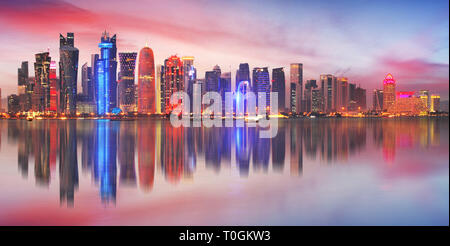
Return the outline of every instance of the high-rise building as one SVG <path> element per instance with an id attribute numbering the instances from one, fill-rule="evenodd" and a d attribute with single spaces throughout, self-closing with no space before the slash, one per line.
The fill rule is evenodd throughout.
<path id="1" fill-rule="evenodd" d="M 193 105 L 193 100 L 192 102 L 193 96 L 193 84 L 195 83 L 196 75 L 196 70 L 194 67 L 194 57 L 192 56 L 183 56 L 181 59 L 183 63 L 183 83 L 185 91 L 189 96 L 190 102 L 190 110 L 192 113 Z"/>
<path id="2" fill-rule="evenodd" d="M 303 64 L 301 63 L 291 63 L 290 66 L 290 83 L 293 84 L 297 84 L 296 87 L 296 112 L 298 113 L 302 111 L 302 107 L 303 93 Z"/>
<path id="3" fill-rule="evenodd" d="M 56 61 L 51 61 L 50 66 L 50 73 L 49 77 L 50 81 L 50 106 L 49 111 L 56 113 L 58 108 L 59 85 L 58 83 L 56 71 Z"/>
<path id="4" fill-rule="evenodd" d="M 331 112 L 335 109 L 336 101 L 337 95 L 336 97 L 337 92 L 336 83 L 336 79 L 337 78 L 332 75 L 328 74 L 324 75 L 320 75 L 321 87 L 321 91 L 323 98 L 324 101 L 323 106 L 323 111 L 326 112 Z"/>
<path id="5" fill-rule="evenodd" d="M 20 68 L 18 68 L 18 92 L 20 108 L 20 111 L 26 111 L 30 110 L 31 106 L 31 94 L 26 93 L 28 92 L 27 88 L 31 86 L 33 86 L 28 83 L 28 75 L 29 77 L 28 70 L 28 61 L 23 61 Z"/>
<path id="6" fill-rule="evenodd" d="M 96 103 L 98 94 L 97 95 L 98 83 L 98 79 L 97 62 L 99 58 L 99 55 L 97 54 L 92 54 L 91 57 L 91 78 L 92 90 L 92 94 L 90 95 L 88 95 L 89 100 Z"/>
<path id="7" fill-rule="evenodd" d="M 286 105 L 286 98 L 285 93 L 286 95 L 285 89 L 286 91 L 285 83 L 286 85 L 285 78 L 284 68 L 280 67 L 282 68 L 274 68 L 272 71 L 272 92 L 277 92 L 278 94 L 278 111 L 281 112 L 287 112 Z"/>
<path id="8" fill-rule="evenodd" d="M 164 92 L 163 88 L 162 77 L 163 66 L 161 65 L 157 65 L 156 70 L 156 83 L 155 87 L 156 107 L 156 112 L 157 114 L 161 114 L 162 111 L 163 113 L 162 106 L 162 92 Z"/>
<path id="9" fill-rule="evenodd" d="M 154 57 L 153 50 L 147 46 L 142 48 L 139 54 L 138 80 L 139 89 L 138 96 L 138 112 L 145 114 L 156 114 L 155 75 L 155 70 Z"/>
<path id="10" fill-rule="evenodd" d="M 135 111 L 135 96 L 134 87 L 135 69 L 137 54 L 135 51 L 130 53 L 119 53 L 120 68 L 118 86 L 118 97 L 119 105 L 120 109 L 124 112 L 130 112 Z M 155 83 L 152 83 L 153 88 Z"/>
<path id="11" fill-rule="evenodd" d="M 295 114 L 297 111 L 297 99 L 296 92 L 297 94 L 296 88 L 297 90 L 297 84 L 293 83 L 290 83 L 290 95 L 289 99 L 290 105 L 290 112 Z"/>
<path id="12" fill-rule="evenodd" d="M 166 59 L 164 63 L 164 101 L 165 113 L 171 112 L 173 108 L 177 106 L 170 103 L 170 98 L 172 94 L 178 91 L 184 91 L 183 76 L 183 64 L 181 59 L 175 55 L 173 55 Z"/>
<path id="13" fill-rule="evenodd" d="M 383 109 L 384 111 L 388 110 L 391 105 L 395 102 L 396 93 L 395 90 L 396 82 L 393 77 L 391 73 L 387 74 L 384 80 L 383 81 Z"/>
<path id="14" fill-rule="evenodd" d="M 258 67 L 253 69 L 253 86 L 257 101 L 256 102 L 256 106 L 259 107 L 259 102 L 265 98 L 266 102 L 265 104 L 267 108 L 270 104 L 270 90 L 271 88 L 269 72 L 267 67 L 258 68 L 260 67 Z M 259 110 L 259 112 L 264 112 L 260 110 Z M 262 93 L 261 95 L 259 94 Z"/>
<path id="15" fill-rule="evenodd" d="M 354 101 L 356 104 L 356 108 L 357 106 L 358 111 L 364 111 L 366 108 L 366 90 L 358 86 L 355 90 L 354 95 L 355 93 L 354 98 L 355 99 Z"/>
<path id="16" fill-rule="evenodd" d="M 84 63 L 82 67 L 82 94 L 85 98 L 88 101 L 92 101 L 93 99 L 94 90 L 93 81 L 92 67 L 89 67 L 87 63 Z"/>
<path id="17" fill-rule="evenodd" d="M 11 94 L 13 95 L 8 96 L 8 113 L 12 114 L 16 114 L 17 113 L 20 111 L 19 98 L 16 94 Z"/>
<path id="18" fill-rule="evenodd" d="M 429 112 L 431 104 L 430 98 L 431 100 L 430 94 L 428 90 L 420 90 L 419 92 L 419 96 L 423 102 L 426 107 L 427 107 L 427 108 Z"/>
<path id="19" fill-rule="evenodd" d="M 242 81 L 246 81 L 249 83 L 251 82 L 250 77 L 250 73 L 249 64 L 247 63 L 242 63 L 239 65 L 239 69 L 236 72 L 235 90 L 237 90 L 239 86 L 239 85 Z"/>
<path id="20" fill-rule="evenodd" d="M 432 112 L 436 112 L 440 111 L 440 96 L 438 95 L 431 95 L 431 100 L 430 111 Z"/>
<path id="21" fill-rule="evenodd" d="M 50 66 L 51 58 L 48 51 L 43 53 L 39 53 L 35 55 L 36 61 L 34 64 L 35 70 L 35 87 L 33 91 L 33 96 L 34 100 L 32 100 L 33 107 L 34 111 L 44 112 L 49 111 L 50 107 Z"/>
<path id="22" fill-rule="evenodd" d="M 382 111 L 383 107 L 383 90 L 374 89 L 373 94 L 373 110 L 376 111 Z"/>
<path id="23" fill-rule="evenodd" d="M 96 80 L 97 86 L 96 93 L 97 114 L 102 115 L 111 112 L 111 110 L 117 106 L 117 85 L 116 76 L 117 64 L 116 55 L 117 51 L 116 44 L 116 34 L 109 38 L 109 34 L 106 31 L 102 34 L 101 41 L 99 44 L 100 51 L 101 53 L 96 63 L 96 71 L 97 75 Z"/>
<path id="24" fill-rule="evenodd" d="M 206 92 L 220 92 L 220 77 L 221 73 L 220 66 L 219 68 L 217 64 L 212 71 L 206 71 L 205 74 L 205 88 Z"/>
<path id="25" fill-rule="evenodd" d="M 312 89 L 311 92 L 311 112 L 321 112 L 323 108 L 323 98 L 322 93 L 320 89 Z"/>
<path id="26" fill-rule="evenodd" d="M 312 112 L 312 90 L 317 89 L 317 81 L 315 80 L 307 80 L 307 82 L 305 84 L 303 99 L 303 111 L 308 112 Z"/>
<path id="27" fill-rule="evenodd" d="M 221 73 L 220 80 L 220 88 L 219 88 L 222 99 L 222 107 L 223 115 L 230 114 L 232 114 L 233 109 L 231 108 L 226 108 L 227 105 L 226 104 L 225 100 L 226 96 L 225 94 L 226 92 L 230 92 L 232 91 L 231 84 L 231 72 L 223 72 L 225 73 Z"/>
<path id="28" fill-rule="evenodd" d="M 348 78 L 344 77 L 339 77 L 337 80 L 337 86 L 338 84 L 337 91 L 337 102 L 336 109 L 340 111 L 344 111 L 347 110 L 349 101 L 349 91 Z"/>
<path id="29" fill-rule="evenodd" d="M 60 34 L 60 60 L 59 64 L 60 70 L 59 69 L 60 75 L 60 102 L 61 112 L 68 114 L 76 114 L 77 83 L 78 65 L 79 50 L 74 47 L 74 33 L 67 33 L 67 38 Z"/>

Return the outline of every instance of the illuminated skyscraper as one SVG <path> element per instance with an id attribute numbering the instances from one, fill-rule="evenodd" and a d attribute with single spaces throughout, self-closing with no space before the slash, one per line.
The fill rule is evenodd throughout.
<path id="1" fill-rule="evenodd" d="M 286 101 L 285 90 L 286 90 L 285 85 L 285 77 L 284 68 L 274 68 L 272 71 L 272 92 L 277 92 L 278 94 L 278 111 L 281 112 L 287 112 L 285 99 Z"/>
<path id="2" fill-rule="evenodd" d="M 305 84 L 303 99 L 303 108 L 305 112 L 311 112 L 312 110 L 312 90 L 317 88 L 317 81 L 315 80 L 307 80 Z"/>
<path id="3" fill-rule="evenodd" d="M 50 109 L 50 67 L 51 58 L 48 51 L 43 53 L 39 53 L 35 55 L 36 61 L 34 64 L 35 70 L 35 86 L 33 92 L 34 100 L 32 100 L 34 111 L 44 112 Z"/>
<path id="4" fill-rule="evenodd" d="M 431 98 L 428 90 L 420 90 L 419 95 L 424 104 L 427 108 L 428 112 L 430 110 L 431 104 Z"/>
<path id="5" fill-rule="evenodd" d="M 170 113 L 175 106 L 170 103 L 170 98 L 172 94 L 178 91 L 184 91 L 183 78 L 183 64 L 181 59 L 175 55 L 174 55 L 165 60 L 164 65 L 164 99 L 165 113 Z"/>
<path id="6" fill-rule="evenodd" d="M 152 49 L 148 47 L 141 48 L 139 55 L 138 82 L 139 89 L 138 94 L 138 112 L 145 114 L 151 113 L 152 114 L 156 113 L 155 73 L 154 56 Z"/>
<path id="7" fill-rule="evenodd" d="M 236 91 L 239 85 L 242 81 L 248 81 L 246 82 L 250 83 L 250 75 L 249 64 L 247 63 L 242 63 L 239 65 L 239 69 L 236 72 L 236 82 L 235 89 Z"/>
<path id="8" fill-rule="evenodd" d="M 292 84 L 296 84 L 296 111 L 297 113 L 302 112 L 302 108 L 303 92 L 303 64 L 301 63 L 291 63 L 290 66 L 290 83 Z"/>
<path id="9" fill-rule="evenodd" d="M 74 33 L 68 33 L 66 38 L 60 33 L 60 49 L 59 47 L 60 55 L 59 69 L 60 75 L 60 105 L 62 113 L 71 114 L 75 114 L 76 112 L 77 83 L 78 65 L 78 59 L 79 53 L 78 49 L 74 47 Z"/>
<path id="10" fill-rule="evenodd" d="M 92 90 L 92 94 L 89 96 L 88 94 L 88 98 L 89 98 L 91 102 L 97 102 L 97 98 L 98 94 L 97 95 L 98 84 L 97 80 L 98 82 L 97 62 L 99 58 L 99 55 L 97 54 L 92 54 L 91 57 L 91 78 Z"/>
<path id="11" fill-rule="evenodd" d="M 431 100 L 430 111 L 433 112 L 438 112 L 440 109 L 440 96 L 438 95 L 431 95 Z"/>
<path id="12" fill-rule="evenodd" d="M 348 78 L 344 77 L 341 77 L 337 79 L 337 102 L 336 109 L 339 111 L 343 111 L 347 110 L 349 101 L 349 89 Z"/>
<path id="13" fill-rule="evenodd" d="M 51 61 L 50 66 L 50 73 L 49 77 L 50 81 L 50 106 L 49 111 L 56 113 L 58 108 L 58 101 L 59 87 L 57 79 L 56 70 L 56 63 L 55 61 Z"/>
<path id="14" fill-rule="evenodd" d="M 257 99 L 256 104 L 257 107 L 259 107 L 259 102 L 264 99 L 265 96 L 266 104 L 265 102 L 266 107 L 270 105 L 270 91 L 271 87 L 270 80 L 269 72 L 267 67 L 262 67 L 264 68 L 254 68 L 253 71 L 253 86 L 255 94 Z M 260 109 L 258 113 L 263 111 Z M 263 95 L 258 95 L 263 92 Z"/>
<path id="15" fill-rule="evenodd" d="M 290 83 L 290 95 L 289 99 L 290 105 L 290 112 L 295 114 L 297 111 L 297 95 L 296 97 L 297 91 L 297 84 L 294 83 Z"/>
<path id="16" fill-rule="evenodd" d="M 321 91 L 323 98 L 324 101 L 323 106 L 325 108 L 321 109 L 325 112 L 331 112 L 335 107 L 335 98 L 337 97 L 334 95 L 338 93 L 332 93 L 337 91 L 335 86 L 336 82 L 336 78 L 332 75 L 328 74 L 325 75 L 320 75 L 321 87 Z"/>
<path id="17" fill-rule="evenodd" d="M 116 41 L 116 34 L 110 38 L 108 33 L 105 31 L 102 36 L 99 45 L 100 51 L 101 53 L 99 58 L 96 62 L 96 71 L 97 75 L 96 79 L 97 85 L 96 94 L 97 114 L 102 115 L 108 113 L 117 106 L 117 100 L 116 96 L 117 90 L 116 71 L 117 67 L 116 52 L 117 54 Z"/>
<path id="18" fill-rule="evenodd" d="M 391 74 L 389 74 L 391 73 L 387 74 L 383 82 L 383 110 L 388 110 L 389 108 L 395 101 L 396 94 L 395 91 L 396 82 Z"/>
<path id="19" fill-rule="evenodd" d="M 220 67 L 219 69 L 215 68 L 217 69 L 213 69 L 213 71 L 209 71 L 205 72 L 205 84 L 206 92 L 219 92 L 220 84 L 220 74 L 221 76 Z"/>
<path id="20" fill-rule="evenodd" d="M 131 53 L 119 53 L 120 67 L 118 87 L 118 97 L 119 105 L 120 109 L 124 112 L 130 112 L 135 110 L 135 96 L 134 89 L 135 68 L 137 55 L 136 51 Z"/>

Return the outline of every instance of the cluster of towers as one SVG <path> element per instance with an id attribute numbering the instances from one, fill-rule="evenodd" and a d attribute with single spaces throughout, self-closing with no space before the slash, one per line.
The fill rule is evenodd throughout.
<path id="1" fill-rule="evenodd" d="M 428 90 L 420 90 L 419 92 L 411 91 L 396 91 L 396 81 L 392 74 L 387 74 L 383 81 L 383 90 L 375 89 L 373 92 L 373 110 L 377 112 L 385 112 L 393 114 L 422 115 L 439 111 L 440 97 L 441 96 L 433 94 L 432 96 Z"/>

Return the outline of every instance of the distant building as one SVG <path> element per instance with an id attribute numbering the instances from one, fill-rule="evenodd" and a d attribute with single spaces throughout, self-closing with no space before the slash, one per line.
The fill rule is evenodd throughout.
<path id="1" fill-rule="evenodd" d="M 419 97 L 414 96 L 415 92 L 413 91 L 399 91 L 401 92 L 396 92 L 396 97 L 395 101 L 391 105 L 388 110 L 389 113 L 413 116 L 426 114 L 427 110 L 426 106 L 423 102 Z"/>
<path id="2" fill-rule="evenodd" d="M 431 95 L 431 100 L 430 111 L 433 112 L 439 112 L 440 110 L 440 96 L 438 95 Z"/>
<path id="3" fill-rule="evenodd" d="M 286 105 L 286 95 L 285 97 L 286 91 L 285 93 L 286 88 L 285 83 L 286 85 L 285 77 L 284 68 L 274 68 L 272 71 L 272 92 L 277 92 L 278 94 L 278 111 L 281 112 L 287 112 Z"/>
<path id="4" fill-rule="evenodd" d="M 91 57 L 91 76 L 92 90 L 92 94 L 87 97 L 92 101 L 96 103 L 98 100 L 97 101 L 98 93 L 97 94 L 98 86 L 98 75 L 97 62 L 99 59 L 99 55 L 97 54 L 92 54 Z"/>
<path id="5" fill-rule="evenodd" d="M 355 89 L 354 98 L 355 103 L 356 101 L 356 106 L 358 111 L 362 111 L 366 110 L 366 98 L 367 100 L 366 94 L 366 90 L 359 86 Z"/>
<path id="6" fill-rule="evenodd" d="M 339 77 L 337 80 L 337 101 L 336 99 L 337 104 L 335 108 L 336 110 L 341 111 L 345 111 L 348 109 L 349 97 L 349 87 L 348 78 L 346 77 Z"/>
<path id="7" fill-rule="evenodd" d="M 323 108 L 323 98 L 322 93 L 320 89 L 312 89 L 311 92 L 311 112 L 322 112 Z"/>
<path id="8" fill-rule="evenodd" d="M 295 112 L 298 113 L 302 111 L 302 107 L 301 105 L 303 98 L 303 64 L 301 63 L 291 63 L 290 66 L 290 81 L 291 85 L 296 83 L 296 94 L 296 100 Z"/>
<path id="9" fill-rule="evenodd" d="M 395 90 L 396 82 L 393 77 L 392 74 L 387 74 L 384 80 L 383 81 L 383 110 L 388 110 L 391 105 L 395 102 L 396 91 Z"/>
<path id="10" fill-rule="evenodd" d="M 423 102 L 426 106 L 428 111 L 430 111 L 431 103 L 431 98 L 428 90 L 420 90 L 419 95 L 419 96 Z"/>
<path id="11" fill-rule="evenodd" d="M 21 63 L 21 67 L 19 68 L 18 69 L 18 92 L 20 107 L 20 111 L 27 111 L 31 109 L 31 94 L 27 94 L 28 88 L 29 88 L 33 86 L 34 85 L 30 85 L 29 81 L 28 64 L 28 63 L 29 62 L 25 61 Z"/>
<path id="12" fill-rule="evenodd" d="M 164 91 L 163 86 L 163 78 L 162 80 L 163 73 L 163 69 L 164 69 L 162 65 L 158 65 L 156 68 L 156 83 L 155 87 L 156 109 L 156 113 L 160 114 L 164 111 L 163 100 L 164 99 L 163 95 Z"/>
<path id="13" fill-rule="evenodd" d="M 290 101 L 290 112 L 294 114 L 297 112 L 297 95 L 296 97 L 297 89 L 297 84 L 293 83 L 290 83 Z"/>
<path id="14" fill-rule="evenodd" d="M 323 105 L 323 111 L 326 112 L 331 112 L 335 110 L 337 98 L 337 79 L 333 75 L 327 74 L 325 75 L 320 75 L 321 88 L 321 92 L 323 97 L 324 102 Z"/>
<path id="15" fill-rule="evenodd" d="M 97 115 L 105 115 L 106 113 L 110 113 L 113 108 L 117 107 L 117 82 L 116 78 L 117 64 L 116 55 L 117 51 L 116 44 L 116 34 L 109 38 L 109 34 L 105 31 L 101 37 L 101 41 L 99 44 L 100 51 L 101 53 L 98 60 L 96 62 L 96 88 L 96 93 Z"/>
<path id="16" fill-rule="evenodd" d="M 57 113 L 59 102 L 58 100 L 60 95 L 59 92 L 59 85 L 57 77 L 56 68 L 56 63 L 55 61 L 51 61 L 50 66 L 50 73 L 49 77 L 50 81 L 50 106 L 49 111 L 55 113 Z"/>
<path id="17" fill-rule="evenodd" d="M 77 83 L 78 65 L 79 50 L 74 47 L 74 33 L 67 33 L 67 38 L 60 34 L 60 49 L 59 47 L 60 55 L 59 69 L 60 75 L 60 102 L 61 112 L 68 114 L 76 114 Z M 44 92 L 48 89 L 44 88 Z"/>
<path id="18" fill-rule="evenodd" d="M 223 115 L 225 115 L 225 113 L 232 113 L 232 105 L 231 108 L 229 108 L 225 107 L 228 105 L 225 104 L 226 92 L 230 92 L 232 91 L 231 84 L 231 72 L 223 72 L 225 73 L 221 73 L 220 80 L 220 88 L 219 88 L 222 99 L 222 107 Z M 191 101 L 191 108 L 192 106 L 192 99 Z"/>
<path id="19" fill-rule="evenodd" d="M 94 89 L 93 82 L 92 67 L 89 67 L 87 63 L 84 63 L 82 67 L 82 94 L 87 98 L 92 101 L 93 99 Z"/>
<path id="20" fill-rule="evenodd" d="M 236 72 L 236 81 L 235 90 L 237 91 L 238 88 L 240 83 L 244 81 L 248 81 L 246 82 L 250 83 L 250 75 L 249 64 L 247 63 L 242 63 L 239 65 L 239 69 Z"/>
<path id="21" fill-rule="evenodd" d="M 206 92 L 219 92 L 220 84 L 220 79 L 221 71 L 220 69 L 216 64 L 215 69 L 212 70 L 214 71 L 206 71 L 205 74 L 205 86 Z"/>
<path id="22" fill-rule="evenodd" d="M 371 108 L 375 111 L 382 111 L 383 109 L 383 90 L 381 90 L 375 89 L 373 92 L 373 108 Z"/>
<path id="23" fill-rule="evenodd" d="M 317 89 L 317 81 L 315 80 L 307 80 L 307 82 L 305 84 L 303 99 L 303 111 L 308 112 L 312 112 L 312 90 Z"/>
<path id="24" fill-rule="evenodd" d="M 267 67 L 264 67 L 260 68 L 258 67 L 253 69 L 253 86 L 256 98 L 256 106 L 258 107 L 259 111 L 258 113 L 263 111 L 259 108 L 259 104 L 262 99 L 263 101 L 265 96 L 266 104 L 265 102 L 266 107 L 270 106 L 270 90 L 271 88 L 269 72 Z"/>
<path id="25" fill-rule="evenodd" d="M 19 98 L 16 94 L 11 94 L 13 95 L 8 96 L 8 113 L 12 114 L 16 114 L 17 113 L 20 111 Z"/>
<path id="26" fill-rule="evenodd" d="M 135 75 L 135 70 L 137 54 L 135 51 L 130 53 L 119 53 L 120 68 L 118 86 L 118 100 L 120 109 L 124 112 L 132 112 L 136 110 L 135 103 L 134 81 Z M 154 81 L 151 86 L 152 86 L 154 92 Z M 153 82 L 154 80 L 154 73 L 153 75 Z"/>

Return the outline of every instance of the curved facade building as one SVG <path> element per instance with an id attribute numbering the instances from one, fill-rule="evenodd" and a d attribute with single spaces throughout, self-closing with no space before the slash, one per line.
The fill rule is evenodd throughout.
<path id="1" fill-rule="evenodd" d="M 153 114 L 156 113 L 156 105 L 155 82 L 155 72 L 154 57 L 152 49 L 148 47 L 144 47 L 139 54 L 138 80 L 138 113 L 149 113 Z"/>

